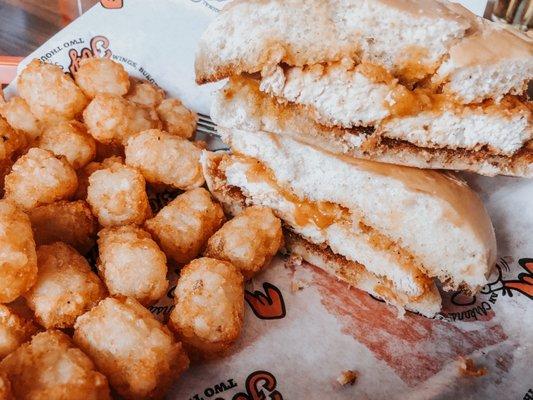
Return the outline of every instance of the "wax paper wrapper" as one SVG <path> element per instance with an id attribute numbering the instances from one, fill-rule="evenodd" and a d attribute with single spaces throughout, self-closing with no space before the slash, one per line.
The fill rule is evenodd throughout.
<path id="1" fill-rule="evenodd" d="M 173 386 L 167 399 L 279 400 L 289 399 L 533 399 L 533 181 L 505 177 L 491 178 L 466 175 L 466 179 L 484 200 L 496 229 L 500 259 L 489 284 L 476 297 L 467 297 L 459 293 L 445 293 L 442 314 L 432 320 L 410 313 L 399 319 L 396 310 L 360 291 L 351 288 L 313 266 L 278 258 L 262 273 L 247 284 L 245 322 L 242 336 L 228 357 L 192 366 Z M 108 0 L 100 3 L 51 39 L 25 60 L 24 64 L 35 58 L 60 65 L 68 72 L 74 71 L 83 57 L 106 56 L 124 64 L 130 74 L 147 80 L 165 89 L 170 96 L 178 97 L 199 113 L 208 114 L 211 93 L 217 86 L 196 87 L 193 69 L 196 41 L 225 0 Z M 477 378 L 461 376 L 458 360 L 461 356 L 472 358 L 475 364 L 487 368 L 487 375 Z M 172 308 L 173 293 L 171 289 L 165 298 L 149 309 L 164 322 Z M 345 370 L 357 371 L 358 377 L 354 385 L 341 386 L 335 379 Z M 152 195 L 152 205 L 155 211 L 174 197 L 176 193 Z M 211 148 L 220 147 L 216 140 L 209 140 Z M 171 279 L 175 281 L 177 271 L 172 271 Z M 13 93 L 14 84 L 7 91 Z"/>

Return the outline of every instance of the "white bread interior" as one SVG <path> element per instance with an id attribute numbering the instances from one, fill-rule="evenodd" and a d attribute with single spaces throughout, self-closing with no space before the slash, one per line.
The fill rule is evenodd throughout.
<path id="1" fill-rule="evenodd" d="M 293 232 L 291 227 L 285 230 L 285 246 L 293 255 L 300 256 L 306 261 L 332 274 L 338 278 L 383 300 L 401 310 L 405 309 L 416 312 L 428 317 L 432 317 L 441 310 L 441 298 L 436 286 L 432 283 L 428 284 L 418 296 L 411 296 L 397 289 L 391 280 L 386 277 L 377 275 L 368 268 L 360 263 L 349 259 L 339 254 L 334 253 L 330 247 L 324 244 L 318 245 Z M 255 204 L 253 199 L 245 197 L 242 191 L 238 188 L 228 184 L 225 174 L 220 165 L 223 159 L 227 159 L 227 155 L 204 152 L 202 159 L 203 169 L 207 184 L 211 192 L 224 207 L 226 212 L 232 215 L 237 215 L 247 206 Z M 361 238 L 352 238 L 353 242 Z M 280 213 L 273 210 L 281 217 Z M 375 259 L 372 263 L 379 262 Z M 402 279 L 401 271 L 399 278 Z"/>
<path id="2" fill-rule="evenodd" d="M 258 80 L 242 77 L 232 77 L 226 86 L 215 95 L 211 113 L 213 119 L 219 126 L 254 131 L 265 131 L 293 137 L 336 153 L 384 162 L 423 168 L 466 170 L 490 176 L 499 174 L 528 177 L 533 176 L 533 149 L 526 144 L 512 156 L 496 154 L 485 149 L 470 151 L 420 147 L 410 143 L 381 136 L 372 129 L 346 129 L 338 127 L 327 127 L 317 122 L 315 113 L 304 107 L 289 103 L 282 104 L 259 90 Z M 409 118 L 405 118 L 405 123 L 410 124 Z M 506 117 L 502 115 L 501 122 L 505 121 Z M 496 136 L 503 137 L 499 131 Z M 437 124 L 438 120 L 429 123 Z M 411 131 L 413 136 L 417 132 Z M 390 136 L 395 136 L 391 131 Z M 402 130 L 409 132 L 407 128 Z"/>
<path id="3" fill-rule="evenodd" d="M 360 218 L 364 224 L 415 257 L 426 275 L 437 278 L 449 289 L 463 288 L 475 293 L 484 284 L 495 262 L 496 244 L 493 227 L 481 200 L 466 184 L 453 176 L 430 170 L 422 170 L 337 156 L 293 139 L 263 132 L 253 132 L 220 128 L 221 136 L 234 152 L 257 160 L 272 174 L 275 183 L 300 199 L 312 202 L 325 202 L 341 206 L 355 219 Z M 226 176 L 229 184 L 239 188 L 246 195 L 256 189 L 251 179 L 236 170 Z M 349 252 L 341 239 L 336 250 L 342 250 L 345 256 Z M 262 196 L 259 188 L 257 199 Z"/>
<path id="4" fill-rule="evenodd" d="M 412 83 L 431 77 L 447 92 L 456 96 L 457 100 L 466 103 L 477 102 L 490 98 L 498 100 L 506 93 L 522 94 L 526 88 L 526 83 L 533 78 L 533 55 L 531 42 L 523 35 L 510 34 L 492 22 L 482 20 L 459 5 L 443 0 L 326 0 L 322 1 L 308 0 L 238 0 L 229 4 L 210 25 L 200 40 L 196 61 L 196 74 L 199 84 L 241 74 L 260 72 L 281 64 L 292 66 L 310 66 L 338 61 L 346 57 L 358 62 L 372 62 L 385 67 L 397 77 Z M 490 39 L 480 45 L 479 37 Z"/>
<path id="5" fill-rule="evenodd" d="M 414 92 L 410 92 L 391 77 L 386 77 L 386 71 L 369 65 L 360 65 L 356 66 L 347 59 L 329 66 L 318 65 L 308 68 L 295 67 L 287 68 L 276 67 L 261 78 L 260 89 L 283 102 L 290 102 L 309 108 L 317 121 L 327 126 L 339 126 L 345 128 L 372 126 L 380 136 L 408 141 L 420 147 L 477 150 L 486 146 L 494 154 L 512 155 L 522 148 L 533 136 L 531 111 L 527 104 L 515 98 L 510 98 L 505 102 L 489 106 L 475 105 L 464 106 L 456 103 L 445 96 Z M 374 76 L 367 76 L 370 71 Z"/>
<path id="6" fill-rule="evenodd" d="M 433 78 L 435 84 L 443 85 L 443 91 L 454 95 L 457 100 L 466 104 L 479 102 L 487 98 L 492 98 L 498 101 L 506 94 L 522 95 L 527 89 L 527 82 L 533 78 L 533 38 L 526 35 L 513 28 L 509 28 L 504 25 L 498 25 L 483 19 L 479 19 L 479 28 L 472 34 L 466 37 L 452 46 L 447 58 L 442 64 Z"/>

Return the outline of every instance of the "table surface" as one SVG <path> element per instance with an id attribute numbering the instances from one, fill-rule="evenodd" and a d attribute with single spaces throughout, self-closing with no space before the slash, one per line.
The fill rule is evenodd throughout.
<path id="1" fill-rule="evenodd" d="M 26 56 L 62 28 L 84 11 L 97 2 L 96 0 L 0 0 L 0 56 Z"/>

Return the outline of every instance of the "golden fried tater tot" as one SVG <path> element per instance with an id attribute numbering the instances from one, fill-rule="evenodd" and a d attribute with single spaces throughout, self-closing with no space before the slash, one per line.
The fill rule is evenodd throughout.
<path id="1" fill-rule="evenodd" d="M 26 291 L 35 283 L 37 275 L 37 259 L 34 240 L 29 217 L 9 200 L 0 200 L 0 303 L 8 303 L 13 301 Z"/>
<path id="2" fill-rule="evenodd" d="M 126 157 L 126 163 L 139 169 L 148 182 L 156 184 L 162 184 L 184 190 L 188 190 L 202 186 L 205 182 L 200 162 L 201 150 L 188 140 L 158 130 L 152 129 L 140 133 L 129 138 L 125 149 Z"/>
<path id="3" fill-rule="evenodd" d="M 65 74 L 59 66 L 50 64 L 42 63 L 37 60 L 33 60 L 22 72 L 18 79 L 17 86 L 20 96 L 26 101 L 29 106 L 31 111 L 38 119 L 46 121 L 67 120 L 75 119 L 80 114 L 87 104 L 87 99 L 81 90 L 67 74 Z"/>
<path id="4" fill-rule="evenodd" d="M 162 125 L 153 109 L 138 105 L 121 97 L 104 94 L 95 97 L 87 107 L 83 114 L 84 120 L 89 132 L 95 139 L 104 144 L 117 143 L 125 143 L 128 138 L 133 135 L 144 130 L 158 128 Z"/>
<path id="5" fill-rule="evenodd" d="M 74 194 L 78 184 L 76 172 L 68 162 L 62 158 L 59 159 L 55 156 L 50 151 L 37 148 L 31 148 L 25 155 L 20 157 L 13 165 L 12 170 L 5 178 L 5 197 L 13 201 L 22 208 L 27 210 L 42 204 L 48 204 L 55 201 L 68 198 Z"/>
<path id="6" fill-rule="evenodd" d="M 283 236 L 280 219 L 275 216 L 269 208 L 254 206 L 246 209 L 240 214 L 228 222 L 208 240 L 205 256 L 228 261 L 238 268 L 246 279 L 250 278 L 268 264 L 280 248 L 283 242 Z"/>
<path id="7" fill-rule="evenodd" d="M 20 315 L 10 307 L 5 305 L 0 305 L 0 360 L 1 360 L 25 342 L 30 340 L 31 336 L 37 333 L 37 328 L 32 321 L 27 319 Z"/>
<path id="8" fill-rule="evenodd" d="M 173 201 L 159 211 L 155 217 L 146 221 L 145 226 L 168 257 L 181 264 L 187 263 L 200 254 L 211 235 L 218 230 L 224 221 L 224 215 L 221 206 L 212 199 L 208 191 L 202 188 L 198 188 L 177 196 Z"/>
<path id="9" fill-rule="evenodd" d="M 77 121 L 61 121 L 56 124 L 51 125 L 43 131 L 37 142 L 38 147 L 50 151 L 57 156 L 64 156 L 74 169 L 78 169 L 88 164 L 95 157 L 96 151 L 96 143 L 93 137 L 88 134 L 84 125 Z"/>
<path id="10" fill-rule="evenodd" d="M 4 359 L 0 364 L 0 370 L 6 374 L 11 384 L 11 389 L 15 399 L 20 400 L 111 400 L 107 378 L 96 370 L 92 361 L 80 350 L 73 345 L 70 338 L 65 334 L 56 330 L 52 330 L 35 335 L 29 343 L 24 344 Z"/>
<path id="11" fill-rule="evenodd" d="M 151 107 L 155 107 L 159 105 L 163 100 L 165 98 L 165 94 L 163 90 L 145 81 L 135 79 L 131 78 L 130 92 L 124 97 L 129 100 L 141 105 Z"/>
<path id="12" fill-rule="evenodd" d="M 36 283 L 24 296 L 28 305 L 34 312 L 37 322 L 47 329 L 72 327 L 77 317 L 91 308 L 100 300 L 105 297 L 106 289 L 96 274 L 92 272 L 87 260 L 73 248 L 61 242 L 57 242 L 50 245 L 44 245 L 37 248 L 38 266 L 38 275 Z"/>
<path id="13" fill-rule="evenodd" d="M 236 267 L 230 263 L 210 258 L 200 258 L 193 261 L 182 269 L 175 292 L 176 299 L 176 305 L 170 316 L 169 325 L 177 334 L 186 347 L 204 358 L 216 357 L 224 353 L 240 334 L 243 322 L 244 306 L 244 294 L 243 277 Z"/>
<path id="14" fill-rule="evenodd" d="M 19 131 L 17 131 L 10 126 L 7 121 L 0 117 L 0 160 L 6 160 L 10 159 L 16 153 L 20 151 L 26 146 L 27 142 L 25 135 Z"/>
<path id="15" fill-rule="evenodd" d="M 176 99 L 164 99 L 157 108 L 157 112 L 163 124 L 164 130 L 174 135 L 180 136 L 188 139 L 192 137 L 196 129 L 198 118 L 197 114 L 183 106 L 180 100 Z"/>
<path id="16" fill-rule="evenodd" d="M 80 87 L 87 97 L 92 99 L 98 94 L 107 94 L 119 96 L 125 95 L 128 91 L 130 87 L 130 83 L 128 74 L 122 65 L 108 58 L 88 58 L 81 61 L 78 69 L 74 76 L 76 83 Z"/>
<path id="17" fill-rule="evenodd" d="M 99 370 L 107 376 L 112 387 L 126 399 L 157 399 L 162 397 L 174 379 L 188 368 L 189 361 L 180 343 L 175 341 L 171 332 L 163 325 L 146 309 L 132 298 L 108 298 L 102 301 L 89 312 L 78 318 L 75 327 L 74 342 L 93 359 Z"/>
<path id="18" fill-rule="evenodd" d="M 100 224 L 105 227 L 133 224 L 142 224 L 151 213 L 145 186 L 145 179 L 137 169 L 117 163 L 112 163 L 108 168 L 100 169 L 94 172 L 89 178 L 89 185 L 87 189 L 87 201 L 90 205 L 93 212 L 97 217 Z"/>
<path id="19" fill-rule="evenodd" d="M 41 125 L 36 117 L 32 113 L 26 101 L 20 97 L 15 97 L 6 102 L 0 103 L 0 115 L 15 129 L 24 132 L 28 137 L 28 139 L 33 140 L 39 136 L 41 132 Z"/>
<path id="20" fill-rule="evenodd" d="M 87 196 L 87 190 L 89 183 L 89 178 L 92 173 L 98 170 L 106 168 L 110 166 L 114 163 L 124 164 L 122 157 L 116 156 L 112 156 L 105 159 L 100 162 L 95 161 L 91 162 L 83 168 L 77 171 L 78 181 L 78 188 L 76 192 L 72 198 L 77 199 L 85 200 Z"/>
<path id="21" fill-rule="evenodd" d="M 0 400 L 15 400 L 11 389 L 11 384 L 8 378 L 7 379 L 7 374 L 0 370 Z"/>
<path id="22" fill-rule="evenodd" d="M 129 225 L 115 228 L 106 228 L 98 233 L 98 243 L 99 255 L 97 265 L 99 273 L 106 285 L 111 295 L 121 295 L 134 298 L 146 306 L 152 304 L 161 298 L 168 290 L 166 256 L 152 239 L 149 233 L 135 226 Z"/>
<path id="23" fill-rule="evenodd" d="M 31 222 L 35 241 L 37 245 L 51 244 L 55 242 L 63 242 L 73 247 L 82 254 L 87 254 L 91 248 L 95 245 L 95 239 L 97 231 L 97 223 L 96 219 L 92 214 L 89 205 L 83 200 L 77 201 L 61 201 L 50 204 L 37 207 L 29 211 L 29 215 Z"/>

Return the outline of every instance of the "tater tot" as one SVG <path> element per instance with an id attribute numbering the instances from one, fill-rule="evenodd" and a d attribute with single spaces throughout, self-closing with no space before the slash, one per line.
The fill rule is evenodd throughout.
<path id="1" fill-rule="evenodd" d="M 0 400 L 15 400 L 11 389 L 11 384 L 8 378 L 7 379 L 7 374 L 0 370 Z"/>
<path id="2" fill-rule="evenodd" d="M 74 342 L 93 359 L 99 370 L 107 376 L 112 387 L 126 399 L 154 399 L 162 397 L 174 379 L 188 368 L 189 362 L 180 342 L 176 342 L 171 332 L 163 325 L 146 309 L 132 298 L 108 298 L 102 301 L 89 312 L 78 318 L 75 327 Z"/>
<path id="3" fill-rule="evenodd" d="M 28 104 L 32 113 L 39 119 L 44 121 L 69 120 L 73 119 L 80 114 L 87 104 L 87 99 L 81 90 L 68 75 L 64 73 L 60 66 L 43 63 L 37 60 L 33 60 L 22 72 L 18 79 L 17 86 L 19 94 Z"/>
<path id="4" fill-rule="evenodd" d="M 42 204 L 48 204 L 55 201 L 68 198 L 74 194 L 78 184 L 76 172 L 65 159 L 56 157 L 50 151 L 37 148 L 31 148 L 27 153 L 19 158 L 13 165 L 12 170 L 5 178 L 5 197 L 13 201 L 22 208 L 27 210 Z"/>
<path id="5" fill-rule="evenodd" d="M 0 160 L 9 160 L 16 153 L 21 150 L 25 147 L 27 143 L 26 138 L 23 133 L 12 128 L 7 122 L 7 121 L 0 117 Z"/>
<path id="6" fill-rule="evenodd" d="M 89 178 L 89 185 L 87 189 L 87 201 L 91 207 L 93 214 L 97 217 L 100 224 L 105 227 L 133 224 L 142 224 L 151 212 L 145 187 L 145 181 L 143 176 L 137 169 L 117 163 L 112 163 L 109 167 L 95 171 Z"/>
<path id="7" fill-rule="evenodd" d="M 173 188 L 188 190 L 202 186 L 205 182 L 200 162 L 201 150 L 186 139 L 153 129 L 142 132 L 129 138 L 125 149 L 126 163 L 139 169 L 147 181 L 151 183 L 168 185 Z"/>
<path id="8" fill-rule="evenodd" d="M 249 279 L 267 265 L 280 248 L 283 242 L 283 236 L 280 218 L 276 217 L 270 209 L 265 207 L 254 206 L 246 209 L 240 214 L 228 222 L 209 239 L 205 253 L 206 256 L 230 262 L 239 269 L 245 278 Z"/>
<path id="9" fill-rule="evenodd" d="M 157 108 L 157 112 L 163 124 L 163 129 L 171 134 L 187 138 L 191 138 L 195 132 L 198 119 L 198 115 L 184 106 L 179 99 L 164 99 Z"/>
<path id="10" fill-rule="evenodd" d="M 193 261 L 182 269 L 175 292 L 176 300 L 176 305 L 170 316 L 170 326 L 187 348 L 205 358 L 215 357 L 224 353 L 239 336 L 243 324 L 244 304 L 244 294 L 243 277 L 236 267 L 229 262 L 208 258 L 200 258 Z"/>
<path id="11" fill-rule="evenodd" d="M 121 64 L 114 61 L 108 58 L 86 58 L 80 62 L 78 70 L 75 72 L 74 77 L 77 84 L 88 98 L 93 98 L 98 94 L 107 94 L 119 96 L 125 95 L 128 91 L 130 87 L 129 75 Z"/>
<path id="12" fill-rule="evenodd" d="M 41 134 L 41 126 L 37 118 L 32 113 L 26 101 L 20 97 L 15 97 L 6 102 L 0 104 L 0 115 L 15 129 L 23 132 L 32 140 L 36 139 Z"/>
<path id="13" fill-rule="evenodd" d="M 124 97 L 129 100 L 141 105 L 145 106 L 154 107 L 158 106 L 163 100 L 165 98 L 165 94 L 163 90 L 145 81 L 135 79 L 131 79 L 130 92 Z"/>
<path id="14" fill-rule="evenodd" d="M 96 143 L 93 137 L 88 134 L 84 125 L 77 121 L 61 121 L 56 124 L 51 125 L 43 131 L 37 142 L 38 147 L 50 151 L 57 156 L 64 156 L 73 168 L 77 169 L 81 168 L 90 162 L 95 157 L 96 151 Z"/>
<path id="15" fill-rule="evenodd" d="M 212 199 L 208 191 L 202 188 L 198 188 L 177 196 L 173 201 L 159 211 L 155 217 L 146 221 L 145 226 L 168 257 L 181 264 L 187 263 L 200 254 L 211 235 L 218 230 L 224 221 L 224 215 L 221 206 Z"/>
<path id="16" fill-rule="evenodd" d="M 37 328 L 32 321 L 27 319 L 20 315 L 10 307 L 5 305 L 0 305 L 0 360 L 1 360 L 25 342 L 30 340 L 31 336 L 37 332 Z"/>
<path id="17" fill-rule="evenodd" d="M 149 233 L 135 226 L 130 225 L 113 228 L 106 228 L 98 233 L 98 244 L 99 254 L 97 266 L 100 275 L 104 281 L 111 295 L 121 295 L 134 298 L 144 305 L 148 306 L 159 300 L 168 290 L 166 256 L 152 239 Z"/>
<path id="18" fill-rule="evenodd" d="M 105 159 L 100 162 L 93 161 L 88 164 L 83 168 L 77 170 L 78 183 L 78 187 L 73 197 L 74 199 L 79 200 L 85 200 L 87 196 L 87 190 L 89 183 L 89 178 L 92 173 L 98 170 L 106 168 L 115 163 L 123 164 L 123 158 L 116 156 L 112 156 Z"/>
<path id="19" fill-rule="evenodd" d="M 96 96 L 87 107 L 83 114 L 84 120 L 89 132 L 95 139 L 104 144 L 115 143 L 125 143 L 128 138 L 134 134 L 149 129 L 158 128 L 162 125 L 153 109 L 138 105 L 121 97 L 104 94 Z"/>
<path id="20" fill-rule="evenodd" d="M 92 361 L 80 350 L 73 345 L 70 338 L 65 334 L 56 330 L 51 330 L 35 335 L 29 343 L 24 344 L 5 358 L 0 364 L 0 371 L 6 374 L 10 382 L 14 398 L 18 400 L 50 400 L 54 399 L 67 400 L 111 400 L 109 386 L 106 377 L 96 370 Z"/>
<path id="21" fill-rule="evenodd" d="M 31 222 L 34 235 L 34 239 L 37 245 L 51 244 L 55 242 L 63 242 L 73 247 L 82 254 L 86 254 L 95 245 L 95 241 L 97 230 L 97 223 L 96 219 L 92 214 L 89 205 L 83 200 L 77 201 L 61 201 L 50 204 L 37 207 L 29 211 L 29 215 Z"/>
<path id="22" fill-rule="evenodd" d="M 92 272 L 87 260 L 73 248 L 60 242 L 49 245 L 44 245 L 37 248 L 38 266 L 38 274 L 36 283 L 24 296 L 28 305 L 34 312 L 37 322 L 47 329 L 72 327 L 77 317 L 91 308 L 100 300 L 105 297 L 106 291 L 104 286 L 96 274 Z"/>
<path id="23" fill-rule="evenodd" d="M 11 202 L 7 200 L 0 200 L 0 303 L 8 303 L 14 300 L 24 293 L 35 283 L 37 275 L 37 259 L 34 240 L 29 217 Z"/>

